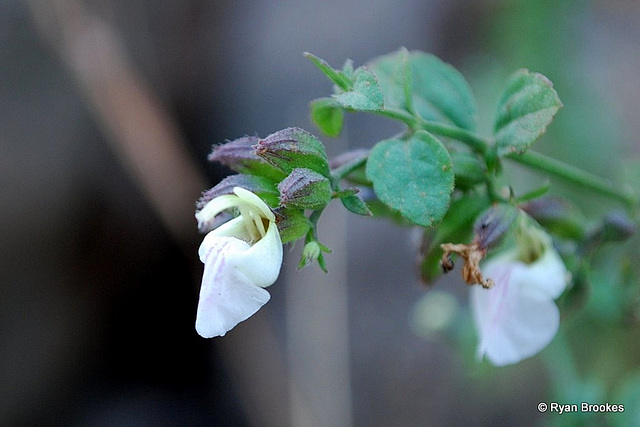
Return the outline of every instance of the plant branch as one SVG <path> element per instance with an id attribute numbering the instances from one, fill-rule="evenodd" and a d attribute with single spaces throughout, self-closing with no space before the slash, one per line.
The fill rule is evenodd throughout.
<path id="1" fill-rule="evenodd" d="M 611 181 L 556 159 L 534 151 L 530 150 L 522 154 L 510 154 L 504 157 L 533 169 L 545 172 L 598 193 L 616 200 L 631 208 L 637 208 L 640 203 L 640 199 L 630 188 L 613 184 Z M 491 146 L 491 141 L 465 129 L 443 123 L 428 121 L 413 115 L 406 111 L 394 109 L 384 109 L 375 113 L 401 121 L 414 130 L 423 129 L 437 135 L 455 139 L 467 145 L 476 152 L 485 155 Z"/>
<path id="2" fill-rule="evenodd" d="M 437 135 L 452 138 L 466 144 L 476 152 L 484 155 L 487 151 L 490 145 L 490 141 L 472 132 L 453 125 L 432 121 L 428 121 L 413 115 L 406 111 L 395 109 L 385 109 L 378 111 L 374 111 L 374 113 L 398 120 L 402 121 L 414 130 L 422 129 Z"/>
<path id="3" fill-rule="evenodd" d="M 545 172 L 573 183 L 582 186 L 600 194 L 617 200 L 631 208 L 636 207 L 639 201 L 637 196 L 630 189 L 615 185 L 606 179 L 556 159 L 534 151 L 530 150 L 522 154 L 510 154 L 505 157 L 516 162 L 534 169 Z"/>

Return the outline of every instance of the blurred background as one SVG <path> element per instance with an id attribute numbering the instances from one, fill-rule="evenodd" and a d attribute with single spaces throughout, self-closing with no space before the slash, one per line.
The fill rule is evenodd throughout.
<path id="1" fill-rule="evenodd" d="M 467 312 L 467 288 L 454 273 L 425 292 L 417 277 L 415 233 L 380 220 L 348 216 L 340 206 L 333 206 L 320 224 L 320 239 L 334 250 L 327 257 L 329 275 L 314 266 L 298 272 L 299 246 L 286 254 L 281 277 L 271 290 L 271 302 L 224 337 L 205 341 L 196 334 L 194 324 L 202 267 L 196 253 L 200 240 L 193 215 L 195 200 L 230 171 L 205 161 L 212 145 L 252 133 L 264 136 L 290 125 L 318 133 L 308 118 L 308 101 L 329 94 L 332 86 L 301 53 L 309 50 L 338 68 L 349 57 L 358 65 L 403 46 L 433 53 L 463 71 L 479 100 L 480 129 L 489 132 L 498 90 L 507 75 L 523 66 L 551 78 L 565 106 L 537 149 L 615 179 L 622 158 L 640 155 L 640 83 L 640 3 L 632 0 L 588 1 L 463 0 L 287 1 L 0 0 L 0 204 L 0 425 L 150 426 L 155 425 L 284 426 L 537 425 L 560 422 L 558 416 L 538 413 L 537 402 L 558 399 L 557 390 L 541 356 L 497 370 L 474 360 L 475 333 Z M 638 326 L 606 320 L 579 336 L 587 343 L 574 373 L 565 371 L 569 384 L 587 385 L 570 375 L 605 377 L 591 388 L 611 392 L 638 369 Z M 372 144 L 397 132 L 397 126 L 380 118 L 350 114 L 342 137 L 325 141 L 330 155 Z M 572 195 L 589 212 L 600 213 L 610 206 L 582 196 L 572 187 Z M 541 185 L 545 177 L 515 172 L 522 187 Z M 622 419 L 602 418 L 613 425 Z"/>

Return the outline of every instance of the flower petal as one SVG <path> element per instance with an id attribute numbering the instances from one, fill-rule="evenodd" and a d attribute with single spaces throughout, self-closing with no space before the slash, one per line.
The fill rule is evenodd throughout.
<path id="1" fill-rule="evenodd" d="M 270 299 L 269 293 L 257 285 L 234 265 L 238 255 L 250 249 L 249 245 L 244 241 L 231 237 L 213 235 L 201 245 L 201 258 L 204 258 L 205 267 L 197 312 L 196 325 L 197 333 L 206 338 L 223 335 L 239 323 L 252 315 Z"/>
<path id="2" fill-rule="evenodd" d="M 522 291 L 528 294 L 533 298 L 557 299 L 565 289 L 570 277 L 562 260 L 558 254 L 553 248 L 548 248 L 540 259 L 529 265 L 527 274 L 522 277 Z"/>
<path id="3" fill-rule="evenodd" d="M 275 216 L 267 204 L 258 196 L 250 191 L 245 189 L 241 187 L 234 187 L 233 191 L 240 199 L 248 203 L 254 207 L 260 210 L 262 216 L 271 222 L 275 222 Z"/>
<path id="4" fill-rule="evenodd" d="M 198 222 L 198 228 L 201 232 L 212 228 L 215 217 L 221 212 L 227 209 L 237 206 L 239 200 L 237 196 L 233 195 L 223 195 L 215 198 L 207 203 L 200 211 L 196 212 L 195 216 Z"/>
<path id="5" fill-rule="evenodd" d="M 236 263 L 237 269 L 240 271 L 256 285 L 262 287 L 267 287 L 274 283 L 278 277 L 283 259 L 283 248 L 280 236 L 275 223 L 270 221 L 265 236 L 245 251 L 237 254 Z"/>
<path id="6" fill-rule="evenodd" d="M 250 238 L 247 232 L 241 217 L 236 217 L 219 226 L 219 227 L 214 230 L 207 233 L 200 246 L 198 252 L 201 261 L 205 264 L 207 254 L 210 247 L 215 244 L 215 243 L 219 237 L 229 237 L 236 238 L 245 242 L 248 242 Z"/>
<path id="7" fill-rule="evenodd" d="M 240 271 L 256 285 L 262 287 L 267 287 L 275 282 L 279 274 L 283 256 L 283 249 L 281 239 L 275 223 L 269 223 L 267 231 L 264 237 L 251 246 L 246 241 L 246 248 L 241 251 L 236 251 L 228 255 L 230 258 L 228 262 Z M 206 235 L 198 251 L 201 261 L 206 263 L 206 257 L 210 247 L 221 237 L 237 238 L 241 240 L 248 240 L 242 218 L 236 217 Z"/>

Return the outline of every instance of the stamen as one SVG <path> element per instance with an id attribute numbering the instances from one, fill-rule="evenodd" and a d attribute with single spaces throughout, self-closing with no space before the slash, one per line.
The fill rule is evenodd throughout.
<path id="1" fill-rule="evenodd" d="M 262 220 L 263 218 L 260 214 L 260 213 L 254 210 L 251 211 L 253 221 L 260 233 L 260 237 L 264 237 L 266 233 L 266 229 L 265 228 Z"/>
<path id="2" fill-rule="evenodd" d="M 242 218 L 246 229 L 252 241 L 257 241 L 261 236 L 252 218 L 251 209 L 244 203 L 238 203 L 238 209 L 240 210 L 240 214 Z"/>
<path id="3" fill-rule="evenodd" d="M 240 187 L 234 187 L 233 191 L 240 199 L 244 201 L 253 206 L 261 212 L 261 216 L 266 218 L 271 222 L 275 221 L 275 216 L 266 203 L 256 195 L 245 189 Z"/>

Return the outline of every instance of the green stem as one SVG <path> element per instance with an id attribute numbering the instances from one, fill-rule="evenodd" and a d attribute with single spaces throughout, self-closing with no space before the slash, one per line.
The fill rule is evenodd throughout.
<path id="1" fill-rule="evenodd" d="M 491 174 L 487 174 L 486 177 L 487 192 L 491 201 L 494 202 L 500 202 L 504 203 L 508 202 L 508 199 L 501 195 L 497 188 L 495 177 Z"/>
<path id="2" fill-rule="evenodd" d="M 318 240 L 317 231 L 317 224 L 324 210 L 324 208 L 318 210 L 314 210 L 309 217 L 309 221 L 311 222 L 311 227 L 307 235 L 305 242 L 307 243 L 312 240 Z"/>
<path id="3" fill-rule="evenodd" d="M 533 169 L 545 172 L 621 202 L 630 208 L 637 209 L 640 204 L 640 198 L 630 189 L 614 185 L 611 181 L 561 161 L 531 150 L 521 154 L 510 154 L 505 157 Z M 435 134 L 455 139 L 466 144 L 474 151 L 485 156 L 491 147 L 491 141 L 472 132 L 458 127 L 437 122 L 427 121 L 406 111 L 393 109 L 384 109 L 375 113 L 391 118 L 402 121 L 414 130 L 423 129 Z"/>
<path id="4" fill-rule="evenodd" d="M 334 181 L 338 182 L 354 171 L 363 166 L 366 162 L 368 158 L 368 154 L 337 168 L 331 171 L 331 175 Z"/>
<path id="5" fill-rule="evenodd" d="M 394 119 L 402 121 L 414 130 L 422 129 L 437 135 L 443 136 L 455 139 L 466 144 L 476 152 L 484 155 L 487 151 L 490 145 L 490 141 L 470 131 L 455 126 L 433 121 L 428 121 L 413 115 L 406 111 L 394 109 L 385 109 L 380 111 L 375 111 L 375 113 Z"/>
<path id="6" fill-rule="evenodd" d="M 508 154 L 507 158 L 521 164 L 537 170 L 543 171 L 556 176 L 573 183 L 587 188 L 602 195 L 610 197 L 623 203 L 632 208 L 638 205 L 638 200 L 637 196 L 627 189 L 613 185 L 610 181 L 598 176 L 556 159 L 534 151 L 530 150 L 522 154 Z"/>

